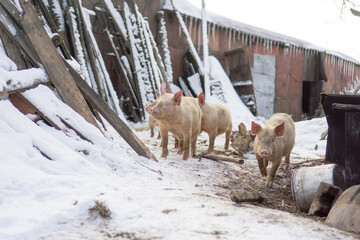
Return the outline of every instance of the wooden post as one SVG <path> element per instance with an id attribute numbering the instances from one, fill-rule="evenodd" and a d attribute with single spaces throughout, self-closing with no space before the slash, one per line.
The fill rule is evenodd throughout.
<path id="1" fill-rule="evenodd" d="M 91 106 L 101 114 L 114 128 L 124 139 L 134 150 L 136 153 L 147 158 L 151 158 L 157 161 L 156 157 L 154 156 L 146 146 L 132 131 L 118 116 L 99 96 L 81 77 L 64 59 L 65 64 L 69 69 L 76 83 L 80 89 Z"/>
<path id="2" fill-rule="evenodd" d="M 41 21 L 37 15 L 30 1 L 24 0 L 20 0 L 24 13 L 22 23 L 23 28 L 34 48 L 49 77 L 54 84 L 63 100 L 67 104 L 86 119 L 90 123 L 98 127 L 96 122 L 90 109 L 75 83 L 70 73 L 64 64 L 62 59 L 45 30 Z"/>
<path id="3" fill-rule="evenodd" d="M 359 127 L 360 121 L 360 106 L 354 106 L 354 111 L 356 108 L 356 112 L 346 112 L 345 115 L 345 155 L 346 159 L 345 164 L 346 186 L 347 188 L 360 183 L 360 160 L 359 162 L 360 155 L 360 131 Z"/>

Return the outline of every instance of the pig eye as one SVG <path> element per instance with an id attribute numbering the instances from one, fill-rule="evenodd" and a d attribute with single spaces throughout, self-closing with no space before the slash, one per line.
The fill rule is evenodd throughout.
<path id="1" fill-rule="evenodd" d="M 271 139 L 272 144 L 274 141 L 274 139 Z"/>
<path id="2" fill-rule="evenodd" d="M 259 142 L 260 141 L 263 139 L 259 138 Z"/>
<path id="3" fill-rule="evenodd" d="M 169 107 L 169 103 L 167 102 L 163 105 L 165 105 L 165 107 Z"/>

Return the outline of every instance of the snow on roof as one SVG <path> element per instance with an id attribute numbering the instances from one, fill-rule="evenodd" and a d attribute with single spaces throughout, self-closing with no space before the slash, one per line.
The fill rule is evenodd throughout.
<path id="1" fill-rule="evenodd" d="M 260 38 L 261 42 L 272 42 L 277 45 L 290 45 L 296 48 L 302 48 L 306 50 L 311 50 L 319 52 L 326 52 L 326 53 L 356 64 L 360 64 L 360 62 L 353 58 L 345 54 L 332 50 L 326 49 L 303 40 L 298 39 L 278 33 L 270 31 L 257 27 L 240 22 L 211 12 L 207 12 L 207 21 L 220 27 L 226 28 L 230 31 L 229 36 L 231 38 L 231 31 L 239 32 L 257 39 Z M 196 7 L 186 0 L 173 0 L 174 3 L 179 12 L 187 17 L 192 17 L 197 19 L 201 19 L 201 9 Z M 169 10 L 174 10 L 170 1 L 171 0 L 167 0 L 162 9 Z"/>

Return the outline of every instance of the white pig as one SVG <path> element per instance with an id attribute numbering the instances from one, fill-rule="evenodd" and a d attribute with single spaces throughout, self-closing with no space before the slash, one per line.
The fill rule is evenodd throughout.
<path id="1" fill-rule="evenodd" d="M 228 108 L 224 105 L 205 102 L 204 93 L 200 93 L 198 98 L 198 102 L 202 112 L 201 130 L 207 132 L 209 136 L 209 144 L 208 151 L 210 152 L 214 151 L 214 144 L 216 136 L 221 135 L 219 134 L 225 133 L 225 150 L 227 150 L 229 146 L 229 141 L 232 130 L 232 121 L 231 114 Z"/>
<path id="2" fill-rule="evenodd" d="M 191 155 L 195 154 L 196 150 L 196 140 L 201 131 L 201 119 L 202 113 L 196 99 L 182 96 L 183 91 L 180 91 L 175 94 L 166 93 L 165 89 L 166 87 L 165 83 L 162 83 L 161 88 L 161 94 L 154 105 L 146 107 L 146 111 L 154 117 L 158 122 L 160 129 L 162 152 L 162 157 L 167 157 L 168 153 L 168 131 L 172 132 L 179 140 L 180 142 L 179 153 L 184 149 L 183 158 L 185 160 L 189 159 L 190 145 L 191 143 Z"/>
<path id="3" fill-rule="evenodd" d="M 263 128 L 255 122 L 252 122 L 251 133 L 256 136 L 253 145 L 254 153 L 258 161 L 258 166 L 263 177 L 267 176 L 266 168 L 269 160 L 272 164 L 269 175 L 266 182 L 266 186 L 271 187 L 274 181 L 275 176 L 278 168 L 280 164 L 282 157 L 285 156 L 284 168 L 288 169 L 290 161 L 290 154 L 294 146 L 295 140 L 295 126 L 293 121 L 290 115 L 283 113 L 276 113 L 269 119 Z"/>

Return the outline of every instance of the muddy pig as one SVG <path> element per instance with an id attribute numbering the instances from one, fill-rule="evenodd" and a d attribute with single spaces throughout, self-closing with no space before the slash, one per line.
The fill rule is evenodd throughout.
<path id="1" fill-rule="evenodd" d="M 290 154 L 294 146 L 295 140 L 295 126 L 293 121 L 290 115 L 283 113 L 277 113 L 272 115 L 263 128 L 259 125 L 252 121 L 251 130 L 251 134 L 256 135 L 253 146 L 254 153 L 258 161 L 258 166 L 263 177 L 267 176 L 267 172 L 266 168 L 269 160 L 272 164 L 269 175 L 266 182 L 266 186 L 271 187 L 274 181 L 275 176 L 278 168 L 280 164 L 282 157 L 285 156 L 284 168 L 288 169 L 290 161 Z"/>
<path id="2" fill-rule="evenodd" d="M 229 146 L 229 141 L 232 130 L 232 120 L 230 112 L 228 108 L 224 105 L 220 104 L 216 104 L 205 102 L 204 93 L 200 93 L 198 99 L 198 103 L 202 111 L 201 130 L 207 132 L 209 136 L 209 144 L 208 151 L 210 152 L 214 151 L 214 144 L 216 136 L 221 135 L 219 134 L 225 133 L 226 140 L 225 141 L 225 150 L 227 150 Z"/>
<path id="3" fill-rule="evenodd" d="M 196 99 L 182 96 L 183 91 L 180 91 L 175 94 L 166 93 L 165 89 L 167 85 L 163 82 L 161 85 L 161 94 L 154 106 L 146 108 L 146 111 L 155 118 L 158 122 L 160 130 L 162 149 L 162 157 L 167 157 L 168 153 L 168 133 L 169 131 L 175 134 L 180 139 L 180 146 L 184 147 L 183 159 L 186 160 L 189 158 L 190 146 L 191 143 L 191 155 L 195 154 L 196 150 L 196 140 L 201 131 L 201 118 L 202 114 Z"/>

